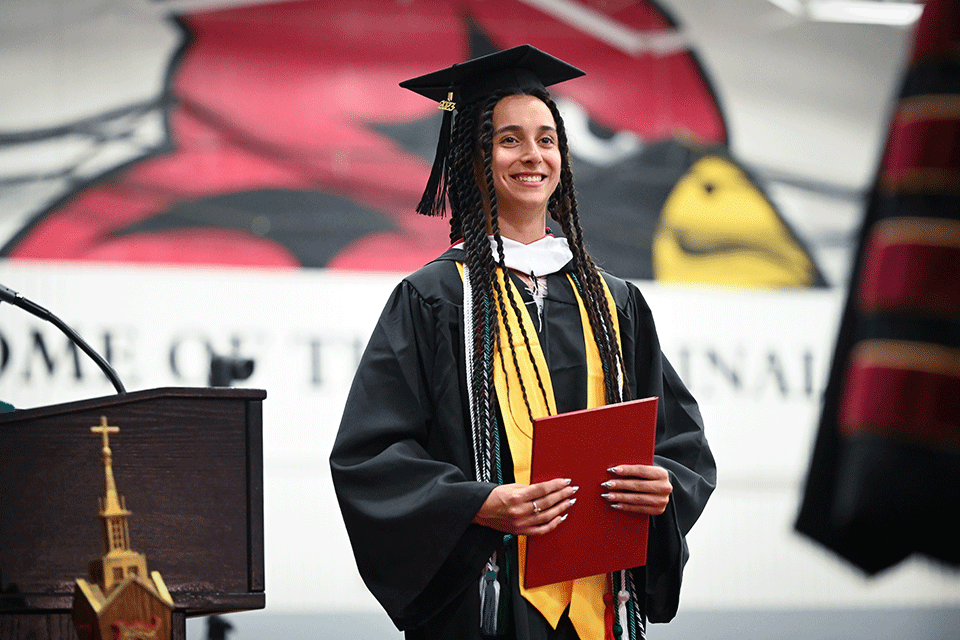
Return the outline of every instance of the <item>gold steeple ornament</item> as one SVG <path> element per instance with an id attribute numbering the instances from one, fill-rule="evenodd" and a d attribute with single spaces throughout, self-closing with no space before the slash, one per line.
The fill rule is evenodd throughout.
<path id="1" fill-rule="evenodd" d="M 120 432 L 118 427 L 108 425 L 106 417 L 101 417 L 101 424 L 90 428 L 91 433 L 98 433 L 103 437 L 102 457 L 104 468 L 104 495 L 99 501 L 103 540 L 103 557 L 90 562 L 90 580 L 102 584 L 104 593 L 108 593 L 128 575 L 147 576 L 146 557 L 131 550 L 128 520 L 131 512 L 126 509 L 124 498 L 118 494 L 112 468 L 112 452 L 109 446 L 109 434 Z"/>
<path id="2" fill-rule="evenodd" d="M 116 638 L 162 640 L 170 638 L 170 623 L 173 601 L 159 572 L 148 573 L 145 555 L 132 551 L 127 518 L 132 514 L 126 509 L 124 497 L 118 494 L 112 466 L 112 451 L 109 445 L 109 435 L 119 433 L 119 427 L 109 425 L 106 417 L 101 417 L 100 424 L 90 428 L 90 432 L 101 435 L 104 472 L 104 495 L 99 498 L 99 515 L 102 527 L 103 556 L 89 562 L 89 582 L 78 578 L 74 598 L 74 620 L 80 640 L 112 640 Z"/>

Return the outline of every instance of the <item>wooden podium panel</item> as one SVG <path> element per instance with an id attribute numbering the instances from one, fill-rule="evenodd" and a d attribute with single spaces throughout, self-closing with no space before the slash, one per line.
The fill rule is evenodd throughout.
<path id="1" fill-rule="evenodd" d="M 103 554 L 97 499 L 104 494 L 104 475 L 100 437 L 89 431 L 104 416 L 121 431 L 110 438 L 117 491 L 126 498 L 132 549 L 146 555 L 149 570 L 160 572 L 175 602 L 175 619 L 191 616 L 265 607 L 264 578 L 262 439 L 262 390 L 215 388 L 163 388 L 0 414 L 0 639 L 46 636 L 28 628 L 42 623 L 50 630 L 49 637 L 72 637 L 56 630 L 68 624 L 76 578 L 87 578 L 87 562 Z"/>

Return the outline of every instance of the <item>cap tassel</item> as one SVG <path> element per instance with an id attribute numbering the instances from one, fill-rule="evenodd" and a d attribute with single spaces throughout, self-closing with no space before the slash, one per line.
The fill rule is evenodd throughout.
<path id="1" fill-rule="evenodd" d="M 452 92 L 449 92 L 447 100 L 440 103 L 440 107 L 444 112 L 436 153 L 430 176 L 420 202 L 416 209 L 419 214 L 430 216 L 443 216 L 446 211 L 446 193 L 445 166 L 452 133 L 452 122 L 455 105 Z"/>

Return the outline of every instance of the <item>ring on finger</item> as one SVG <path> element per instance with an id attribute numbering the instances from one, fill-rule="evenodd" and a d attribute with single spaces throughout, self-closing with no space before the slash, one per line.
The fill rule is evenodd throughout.
<path id="1" fill-rule="evenodd" d="M 533 500 L 532 503 L 534 510 L 534 514 L 539 514 L 542 510 L 537 504 L 535 500 Z"/>

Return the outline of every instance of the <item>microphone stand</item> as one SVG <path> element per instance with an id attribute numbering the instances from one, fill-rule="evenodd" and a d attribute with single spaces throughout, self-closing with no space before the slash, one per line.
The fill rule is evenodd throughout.
<path id="1" fill-rule="evenodd" d="M 127 392 L 115 371 L 106 360 L 95 351 L 71 328 L 49 311 L 24 297 L 20 294 L 0 284 L 0 300 L 21 308 L 39 318 L 53 324 L 63 332 L 69 339 L 94 360 L 116 389 L 118 394 L 123 394 Z"/>

